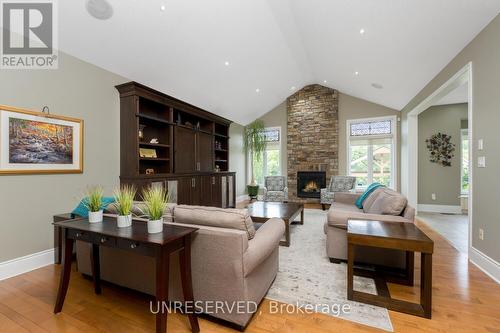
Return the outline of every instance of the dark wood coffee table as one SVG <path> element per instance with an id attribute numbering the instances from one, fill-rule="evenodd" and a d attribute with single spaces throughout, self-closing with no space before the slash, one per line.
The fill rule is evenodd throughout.
<path id="1" fill-rule="evenodd" d="M 280 241 L 280 245 L 288 247 L 290 246 L 290 225 L 299 214 L 301 215 L 299 225 L 304 223 L 304 204 L 295 203 L 265 202 L 259 201 L 249 205 L 248 208 L 249 214 L 254 222 L 264 223 L 272 218 L 281 218 L 285 223 L 285 240 Z"/>
<path id="2" fill-rule="evenodd" d="M 432 257 L 434 242 L 412 223 L 356 220 L 349 220 L 347 228 L 348 252 L 347 299 L 383 307 L 392 310 L 428 318 L 431 319 L 432 287 Z M 354 275 L 368 276 L 364 273 L 354 269 L 355 246 L 363 246 L 401 250 L 407 252 L 407 265 L 408 277 L 413 285 L 413 252 L 421 252 L 420 304 L 391 298 L 386 283 L 380 283 L 380 277 L 374 276 L 376 283 L 378 295 L 374 295 L 353 290 L 353 279 Z M 389 280 L 385 275 L 385 282 Z M 411 258 L 408 253 L 412 254 Z"/>

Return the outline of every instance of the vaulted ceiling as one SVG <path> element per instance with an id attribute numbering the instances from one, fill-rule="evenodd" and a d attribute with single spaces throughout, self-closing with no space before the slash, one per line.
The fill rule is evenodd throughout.
<path id="1" fill-rule="evenodd" d="M 500 1 L 496 0 L 144 0 L 107 0 L 113 9 L 113 15 L 108 20 L 99 20 L 89 14 L 83 0 L 59 1 L 60 49 L 72 55 L 243 124 L 247 123 L 267 112 L 280 103 L 295 90 L 314 82 L 337 89 L 345 93 L 399 110 L 500 12 Z M 98 6 L 103 0 L 91 0 Z"/>

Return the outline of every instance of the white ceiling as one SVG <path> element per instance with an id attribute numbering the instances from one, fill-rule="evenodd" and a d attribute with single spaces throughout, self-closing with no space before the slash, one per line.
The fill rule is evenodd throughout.
<path id="1" fill-rule="evenodd" d="M 299 88 L 312 83 L 319 83 L 339 90 L 345 93 L 399 110 L 500 12 L 500 1 L 496 0 L 150 0 L 108 0 L 115 11 L 110 20 L 97 20 L 86 12 L 84 0 L 59 1 L 60 48 L 67 53 L 243 124 L 247 124 L 285 100 L 292 93 L 291 86 Z M 371 83 L 383 84 L 383 89 L 372 88 Z M 364 36 L 359 33 L 361 28 L 366 29 Z M 163 4 L 166 11 L 159 10 Z"/>
<path id="2" fill-rule="evenodd" d="M 462 85 L 453 90 L 436 103 L 433 105 L 445 105 L 450 104 L 467 103 L 468 101 L 468 84 L 466 83 Z"/>

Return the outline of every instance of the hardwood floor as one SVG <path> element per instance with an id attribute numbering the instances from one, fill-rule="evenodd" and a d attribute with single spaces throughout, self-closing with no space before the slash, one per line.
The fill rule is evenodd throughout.
<path id="1" fill-rule="evenodd" d="M 60 267 L 56 265 L 52 265 L 0 282 L 0 332 L 128 332 L 153 332 L 155 325 L 154 315 L 149 312 L 149 298 L 145 295 L 103 283 L 102 295 L 94 295 L 92 282 L 77 273 L 72 274 L 67 297 L 62 313 L 55 316 L 52 312 L 56 296 Z M 439 235 L 418 221 L 418 225 L 435 243 L 433 274 L 433 311 L 431 320 L 390 311 L 390 315 L 395 331 L 408 333 L 415 332 L 500 332 L 500 286 L 467 261 L 466 257 L 455 249 Z M 344 320 L 320 314 L 305 315 L 269 314 L 269 302 L 265 299 L 245 332 L 252 333 L 275 332 L 309 332 L 316 333 L 339 332 L 375 332 L 379 330 Z M 395 297 L 408 300 L 417 300 L 419 293 L 419 269 L 417 264 L 415 275 L 418 278 L 414 287 L 390 285 L 391 294 Z M 190 332 L 187 317 L 175 314 L 168 317 L 169 332 Z M 234 332 L 234 330 L 201 318 L 200 322 L 201 332 Z"/>

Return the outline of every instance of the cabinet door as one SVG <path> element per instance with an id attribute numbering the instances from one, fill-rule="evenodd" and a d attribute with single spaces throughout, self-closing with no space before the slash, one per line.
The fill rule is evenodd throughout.
<path id="1" fill-rule="evenodd" d="M 192 181 L 192 177 L 181 177 L 183 178 L 178 178 L 177 189 L 177 203 L 180 204 L 191 204 L 191 199 L 192 185 L 193 185 Z"/>
<path id="2" fill-rule="evenodd" d="M 197 135 L 198 140 L 197 141 L 197 162 L 196 166 L 198 171 L 213 171 L 214 165 L 214 154 L 213 135 L 201 132 L 198 132 Z"/>
<path id="3" fill-rule="evenodd" d="M 220 175 L 211 175 L 210 178 L 211 187 L 212 191 L 212 205 L 216 207 L 223 207 L 222 204 L 222 188 L 221 179 Z"/>
<path id="4" fill-rule="evenodd" d="M 192 172 L 196 170 L 196 133 L 191 129 L 175 126 L 175 152 L 174 156 L 175 164 L 175 173 L 183 173 Z"/>
<path id="5" fill-rule="evenodd" d="M 200 183 L 200 202 L 202 206 L 215 206 L 213 202 L 212 178 L 212 177 L 213 176 L 201 176 L 199 177 Z"/>
<path id="6" fill-rule="evenodd" d="M 203 177 L 196 176 L 192 176 L 194 177 L 190 177 L 192 183 L 191 192 L 191 205 L 201 205 L 202 191 L 201 178 Z"/>

